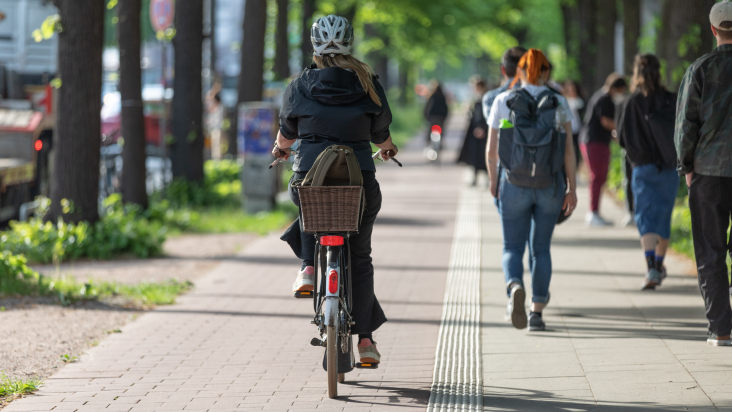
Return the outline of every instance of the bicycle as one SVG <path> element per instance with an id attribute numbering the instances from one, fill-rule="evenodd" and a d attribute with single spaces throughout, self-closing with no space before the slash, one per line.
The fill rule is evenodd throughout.
<path id="1" fill-rule="evenodd" d="M 434 163 L 439 166 L 440 164 L 441 157 L 440 155 L 442 143 L 441 141 L 442 137 L 442 127 L 438 125 L 432 125 L 430 132 L 430 141 L 429 146 L 425 148 L 425 154 L 427 158 L 430 162 Z"/>
<path id="2" fill-rule="evenodd" d="M 312 346 L 326 348 L 324 367 L 327 373 L 329 399 L 337 397 L 337 383 L 345 383 L 345 374 L 355 369 L 378 369 L 378 363 L 363 363 L 355 361 L 351 331 L 354 322 L 352 316 L 351 263 L 349 239 L 354 234 L 358 233 L 364 195 L 362 186 L 299 186 L 298 190 L 300 197 L 300 220 L 303 232 L 314 235 L 316 239 L 314 267 L 315 271 L 313 291 L 294 291 L 294 297 L 313 299 L 314 316 L 311 323 L 318 327 L 320 338 L 313 338 L 310 342 Z M 392 158 L 400 167 L 401 163 Z"/>

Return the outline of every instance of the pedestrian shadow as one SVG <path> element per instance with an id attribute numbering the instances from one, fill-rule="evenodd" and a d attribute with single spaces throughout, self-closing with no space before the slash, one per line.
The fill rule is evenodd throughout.
<path id="1" fill-rule="evenodd" d="M 545 412 L 590 411 L 632 412 L 649 411 L 687 411 L 692 410 L 690 406 L 667 405 L 650 402 L 634 402 L 630 404 L 626 403 L 602 401 L 598 404 L 595 399 L 565 397 L 548 391 L 525 389 L 519 389 L 508 387 L 484 386 L 483 411 L 526 412 Z M 505 395 L 514 391 L 515 395 Z"/>
<path id="2" fill-rule="evenodd" d="M 555 237 L 552 241 L 552 246 L 575 248 L 602 248 L 639 250 L 640 248 L 638 239 L 609 238 L 578 238 L 572 239 Z"/>

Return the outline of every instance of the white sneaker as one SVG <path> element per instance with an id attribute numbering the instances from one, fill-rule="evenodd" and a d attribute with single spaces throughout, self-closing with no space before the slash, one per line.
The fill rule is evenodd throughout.
<path id="1" fill-rule="evenodd" d="M 612 223 L 604 219 L 596 212 L 588 212 L 585 219 L 587 226 L 612 226 Z"/>
<path id="2" fill-rule="evenodd" d="M 313 291 L 314 287 L 314 267 L 307 267 L 299 272 L 296 280 L 293 284 L 293 292 Z"/>
<path id="3" fill-rule="evenodd" d="M 633 214 L 627 214 L 621 222 L 621 225 L 624 227 L 636 226 L 636 222 Z"/>
<path id="4" fill-rule="evenodd" d="M 525 289 L 518 284 L 514 284 L 511 289 L 507 307 L 506 320 L 510 320 L 515 328 L 520 329 L 526 328 L 527 324 L 527 317 L 525 304 L 526 294 Z"/>

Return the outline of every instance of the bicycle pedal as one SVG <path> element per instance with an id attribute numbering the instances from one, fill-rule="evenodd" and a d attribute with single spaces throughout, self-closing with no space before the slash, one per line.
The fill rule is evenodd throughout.
<path id="1" fill-rule="evenodd" d="M 359 362 L 355 364 L 355 367 L 361 369 L 378 369 L 379 364 L 377 363 L 361 363 Z"/>
<path id="2" fill-rule="evenodd" d="M 325 347 L 325 341 L 322 340 L 317 338 L 312 338 L 310 342 L 311 346 L 320 347 Z"/>
<path id="3" fill-rule="evenodd" d="M 313 298 L 314 293 L 312 292 L 314 291 L 297 291 L 295 292 L 294 293 L 294 297 L 299 299 L 303 299 L 307 298 L 308 299 Z"/>

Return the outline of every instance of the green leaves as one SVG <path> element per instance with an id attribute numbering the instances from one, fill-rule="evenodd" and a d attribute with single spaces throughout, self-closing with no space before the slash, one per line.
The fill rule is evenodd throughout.
<path id="1" fill-rule="evenodd" d="M 36 42 L 40 42 L 52 38 L 55 32 L 61 33 L 63 29 L 61 23 L 60 15 L 54 14 L 46 18 L 41 25 L 40 29 L 34 30 L 31 34 Z"/>

